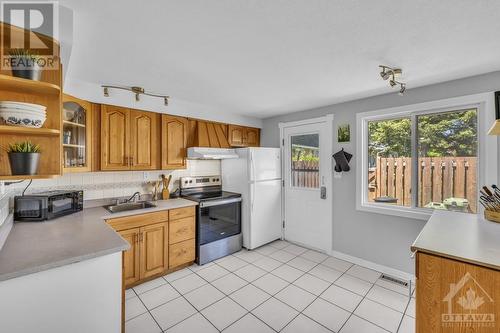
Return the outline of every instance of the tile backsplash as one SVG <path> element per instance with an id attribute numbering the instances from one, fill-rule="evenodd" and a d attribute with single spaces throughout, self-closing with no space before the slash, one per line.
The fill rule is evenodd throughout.
<path id="1" fill-rule="evenodd" d="M 179 187 L 179 178 L 185 176 L 193 176 L 220 175 L 220 161 L 206 160 L 187 160 L 187 169 L 179 170 L 145 171 L 102 172 L 75 173 L 67 174 L 60 177 L 52 179 L 48 179 L 34 180 L 26 193 L 30 193 L 43 190 L 64 189 L 84 189 L 84 200 L 89 200 L 128 196 L 137 191 L 144 194 L 151 193 L 152 188 L 150 182 L 160 179 L 160 174 L 172 175 L 172 179 L 169 189 L 172 192 Z M 29 182 L 23 182 L 6 186 L 7 195 L 11 196 L 23 190 Z"/>

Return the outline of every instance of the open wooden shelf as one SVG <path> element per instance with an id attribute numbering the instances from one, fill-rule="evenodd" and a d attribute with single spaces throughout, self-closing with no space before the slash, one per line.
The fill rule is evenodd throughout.
<path id="1" fill-rule="evenodd" d="M 59 136 L 60 134 L 60 130 L 56 129 L 46 128 L 34 128 L 15 126 L 4 125 L 0 125 L 0 134 L 26 135 L 52 136 Z"/>
<path id="2" fill-rule="evenodd" d="M 0 74 L 0 90 L 15 91 L 21 91 L 24 93 L 41 94 L 56 95 L 60 94 L 60 87 L 54 84 L 45 82 L 19 78 L 4 74 Z"/>
<path id="3" fill-rule="evenodd" d="M 0 181 L 14 180 L 33 179 L 44 179 L 55 178 L 61 175 L 0 175 Z"/>

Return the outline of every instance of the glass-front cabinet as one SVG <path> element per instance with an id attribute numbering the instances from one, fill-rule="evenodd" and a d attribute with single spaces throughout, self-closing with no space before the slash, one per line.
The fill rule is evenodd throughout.
<path id="1" fill-rule="evenodd" d="M 92 107 L 91 103 L 65 94 L 63 96 L 63 114 L 62 112 L 63 124 L 62 142 L 63 152 L 63 172 L 86 172 L 91 171 L 91 127 Z"/>

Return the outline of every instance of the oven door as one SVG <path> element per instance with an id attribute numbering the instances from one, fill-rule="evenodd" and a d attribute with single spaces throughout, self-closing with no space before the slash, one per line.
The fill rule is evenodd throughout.
<path id="1" fill-rule="evenodd" d="M 201 202 L 198 209 L 198 217 L 197 221 L 198 225 L 198 244 L 199 246 L 241 233 L 241 198 L 233 198 L 231 199 L 217 200 Z"/>

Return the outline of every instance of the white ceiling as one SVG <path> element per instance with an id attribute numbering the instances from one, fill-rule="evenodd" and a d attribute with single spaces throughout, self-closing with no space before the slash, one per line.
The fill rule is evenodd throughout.
<path id="1" fill-rule="evenodd" d="M 408 0 L 402 1 L 386 0 L 150 0 L 63 0 L 59 2 L 73 9 L 75 18 L 73 50 L 68 75 L 83 82 L 140 85 L 152 92 L 167 93 L 173 97 L 200 104 L 226 112 L 263 118 L 389 92 L 388 84 L 379 78 L 377 65 L 384 64 L 402 67 L 409 88 L 455 79 L 500 69 L 500 1 L 496 0 Z"/>

